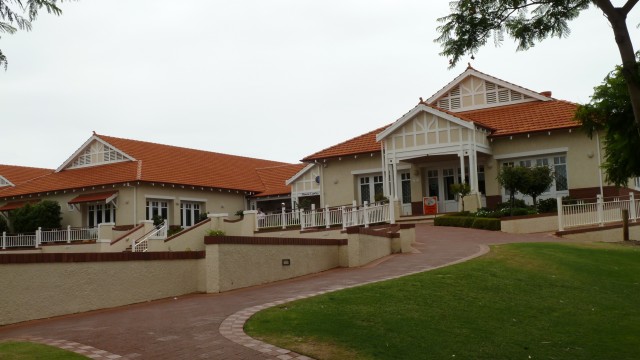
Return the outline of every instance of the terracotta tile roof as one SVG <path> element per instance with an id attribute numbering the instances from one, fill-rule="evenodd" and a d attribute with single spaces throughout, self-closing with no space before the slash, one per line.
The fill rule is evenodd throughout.
<path id="1" fill-rule="evenodd" d="M 262 182 L 265 190 L 259 193 L 257 197 L 280 195 L 286 195 L 291 193 L 291 185 L 287 186 L 285 182 L 305 167 L 308 164 L 295 164 L 291 165 L 286 165 L 256 169 L 256 171 Z"/>
<path id="2" fill-rule="evenodd" d="M 527 133 L 580 127 L 580 124 L 574 120 L 574 115 L 577 105 L 569 102 L 558 100 L 552 100 L 550 101 L 540 101 L 495 107 L 491 108 L 461 112 L 459 114 L 473 121 L 491 128 L 495 129 L 490 136 L 495 137 Z"/>
<path id="3" fill-rule="evenodd" d="M 10 202 L 0 207 L 0 211 L 8 211 L 20 208 L 27 204 L 27 203 L 31 204 L 35 204 L 40 200 L 28 200 L 26 201 L 18 201 Z"/>
<path id="4" fill-rule="evenodd" d="M 255 169 L 260 168 L 287 165 L 287 163 L 231 155 L 140 141 L 118 138 L 98 134 L 94 135 L 137 160 L 87 167 L 61 170 L 38 178 L 21 185 L 0 192 L 0 197 L 73 189 L 141 181 L 145 182 L 174 184 L 254 192 L 264 191 L 264 185 Z"/>
<path id="5" fill-rule="evenodd" d="M 327 148 L 306 157 L 301 161 L 311 161 L 315 160 L 367 153 L 376 153 L 381 151 L 380 144 L 376 140 L 376 135 L 393 124 L 389 124 L 364 134 L 345 141 L 333 146 Z"/>
<path id="6" fill-rule="evenodd" d="M 29 167 L 9 165 L 4 165 L 0 164 L 0 175 L 15 185 L 18 185 L 32 179 L 51 173 L 55 170 L 49 169 Z M 0 191 L 4 188 L 0 187 Z"/>

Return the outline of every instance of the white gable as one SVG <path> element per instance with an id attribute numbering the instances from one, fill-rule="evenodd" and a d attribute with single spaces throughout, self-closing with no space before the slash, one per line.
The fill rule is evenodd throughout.
<path id="1" fill-rule="evenodd" d="M 550 98 L 529 90 L 479 72 L 470 68 L 429 99 L 427 103 L 452 112 L 464 111 L 539 100 L 546 101 L 550 100 Z"/>
<path id="2" fill-rule="evenodd" d="M 9 181 L 9 180 L 4 177 L 0 175 L 0 187 L 11 186 L 15 186 L 14 184 Z"/>
<path id="3" fill-rule="evenodd" d="M 134 161 L 135 159 L 94 135 L 57 169 L 56 172 L 66 169 L 80 168 L 85 167 L 101 165 L 126 161 Z"/>

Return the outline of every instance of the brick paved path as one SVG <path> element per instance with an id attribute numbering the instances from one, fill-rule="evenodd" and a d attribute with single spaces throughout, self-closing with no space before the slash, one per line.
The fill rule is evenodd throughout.
<path id="1" fill-rule="evenodd" d="M 514 235 L 497 232 L 456 228 L 445 228 L 419 224 L 416 228 L 416 253 L 392 255 L 377 263 L 358 268 L 346 269 L 336 269 L 295 279 L 218 294 L 195 294 L 128 306 L 0 327 L 0 340 L 25 338 L 41 342 L 67 345 L 72 350 L 81 349 L 90 358 L 103 359 L 279 359 L 306 358 L 250 339 L 241 331 L 244 320 L 252 313 L 268 304 L 292 298 L 305 296 L 427 270 L 453 263 L 476 256 L 486 251 L 488 244 L 520 242 L 563 241 L 547 234 Z"/>

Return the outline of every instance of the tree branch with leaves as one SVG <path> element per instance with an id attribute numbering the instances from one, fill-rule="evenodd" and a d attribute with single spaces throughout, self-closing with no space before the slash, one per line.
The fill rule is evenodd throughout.
<path id="1" fill-rule="evenodd" d="M 462 0 L 451 2 L 451 13 L 437 20 L 442 24 L 437 29 L 440 35 L 435 41 L 440 43 L 443 49 L 440 54 L 449 58 L 450 67 L 454 66 L 467 54 L 473 55 L 493 37 L 496 46 L 503 42 L 505 33 L 518 42 L 518 50 L 526 50 L 548 37 L 567 37 L 571 32 L 568 23 L 578 17 L 580 13 L 593 5 L 602 11 L 613 31 L 614 39 L 619 51 L 622 62 L 622 73 L 627 85 L 637 129 L 640 129 L 640 77 L 635 66 L 635 53 L 626 22 L 627 16 L 640 0 L 628 0 L 623 6 L 615 7 L 610 0 Z"/>
<path id="2" fill-rule="evenodd" d="M 0 33 L 5 33 L 12 34 L 19 30 L 31 31 L 32 27 L 32 23 L 37 17 L 39 11 L 45 9 L 49 14 L 53 14 L 59 16 L 62 12 L 57 3 L 63 1 L 53 0 L 0 0 Z M 7 58 L 0 49 L 0 66 L 6 69 L 8 64 Z"/>

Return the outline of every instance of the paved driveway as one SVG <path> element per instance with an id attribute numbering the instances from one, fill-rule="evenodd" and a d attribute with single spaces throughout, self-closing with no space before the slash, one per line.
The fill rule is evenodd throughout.
<path id="1" fill-rule="evenodd" d="M 297 358 L 297 353 L 281 354 L 274 351 L 260 352 L 232 341 L 221 334 L 220 327 L 224 320 L 242 310 L 271 302 L 398 276 L 431 269 L 464 260 L 482 253 L 489 244 L 523 242 L 562 241 L 548 234 L 515 235 L 479 230 L 437 227 L 421 224 L 416 227 L 415 253 L 393 255 L 375 263 L 360 268 L 336 269 L 295 279 L 218 294 L 197 294 L 134 305 L 0 327 L 0 339 L 14 338 L 45 339 L 57 341 L 55 345 L 83 352 L 93 358 L 184 359 L 285 359 Z"/>

